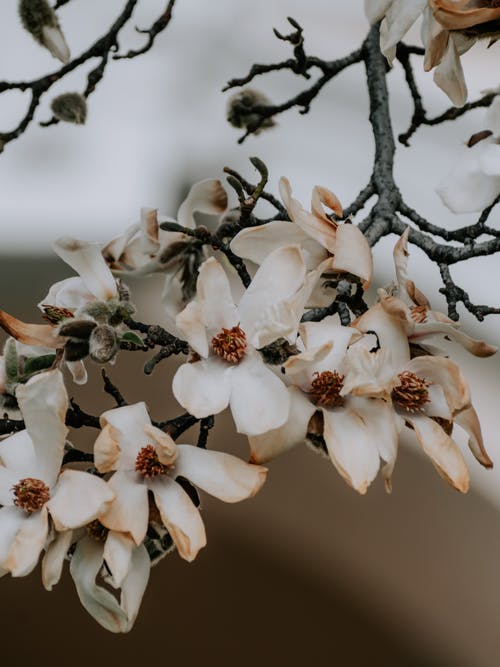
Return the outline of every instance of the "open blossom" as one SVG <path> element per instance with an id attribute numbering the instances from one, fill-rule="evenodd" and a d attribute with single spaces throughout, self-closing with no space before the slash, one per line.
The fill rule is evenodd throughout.
<path id="1" fill-rule="evenodd" d="M 455 213 L 463 213 L 481 211 L 493 203 L 500 194 L 500 97 L 496 97 L 487 112 L 483 126 L 484 130 L 474 136 L 468 146 L 463 148 L 463 153 L 450 173 L 437 189 L 437 192 L 446 206 Z M 479 140 L 475 141 L 476 136 Z"/>
<path id="2" fill-rule="evenodd" d="M 433 354 L 440 353 L 440 346 L 450 339 L 459 344 L 472 354 L 479 357 L 487 357 L 495 354 L 497 348 L 481 340 L 474 339 L 461 331 L 459 324 L 438 311 L 432 310 L 429 301 L 408 276 L 407 266 L 409 254 L 407 249 L 409 231 L 408 227 L 394 247 L 394 259 L 397 283 L 393 294 L 389 294 L 384 290 L 379 290 L 380 300 L 352 324 L 363 333 L 370 331 L 376 332 L 383 347 L 391 347 L 394 359 L 406 359 L 408 343 L 416 345 Z M 405 334 L 407 341 L 399 335 L 401 333 Z"/>
<path id="3" fill-rule="evenodd" d="M 106 529 L 97 519 L 84 528 L 76 531 L 69 530 L 55 533 L 46 550 L 42 565 L 42 579 L 45 589 L 50 590 L 59 581 L 68 550 L 73 546 L 70 564 L 70 572 L 75 584 L 78 595 L 83 606 L 103 627 L 112 632 L 128 633 L 134 624 L 149 577 L 151 564 L 146 548 L 143 544 L 137 546 L 129 535 Z M 115 595 L 102 584 L 103 580 L 109 586 L 119 590 L 119 596 Z"/>
<path id="4" fill-rule="evenodd" d="M 105 509 L 113 497 L 112 491 L 104 481 L 85 472 L 67 469 L 61 470 L 67 431 L 65 420 L 68 400 L 60 371 L 54 370 L 33 376 L 25 385 L 19 385 L 15 393 L 27 428 L 7 438 L 0 443 L 0 559 L 0 572 L 11 572 L 13 576 L 23 576 L 32 571 L 47 540 L 51 524 L 58 531 L 73 529 L 86 524 L 99 516 Z"/>
<path id="5" fill-rule="evenodd" d="M 497 36 L 499 32 L 500 8 L 495 0 L 365 0 L 365 10 L 371 24 L 381 20 L 380 37 L 381 49 L 391 63 L 394 59 L 397 45 L 419 17 L 423 14 L 422 39 L 425 49 L 424 67 L 426 71 L 435 68 L 434 80 L 456 106 L 462 106 L 467 98 L 467 90 L 460 60 L 460 56 L 470 49 L 478 38 L 484 36 Z"/>
<path id="6" fill-rule="evenodd" d="M 173 222 L 189 229 L 196 229 L 196 223 L 194 214 L 198 212 L 206 215 L 221 216 L 227 209 L 228 202 L 226 192 L 218 179 L 207 179 L 194 184 L 177 211 L 177 220 L 163 216 L 159 217 L 156 209 L 142 207 L 140 222 L 131 226 L 125 233 L 113 239 L 103 247 L 102 254 L 115 275 L 148 275 L 152 273 L 161 272 L 166 275 L 165 287 L 162 299 L 168 313 L 173 319 L 193 295 L 195 285 L 188 280 L 188 276 L 196 276 L 196 270 L 200 263 L 208 257 L 206 248 L 201 246 L 190 236 L 181 232 L 161 230 L 160 224 L 164 222 Z"/>
<path id="7" fill-rule="evenodd" d="M 281 338 L 294 342 L 302 313 L 314 281 L 308 281 L 302 253 L 298 245 L 276 249 L 265 259 L 237 305 L 234 303 L 226 273 L 217 260 L 209 258 L 200 269 L 197 285 L 197 296 L 177 317 L 177 325 L 196 355 L 178 369 L 173 380 L 173 393 L 181 405 L 196 417 L 201 418 L 220 413 L 229 405 L 238 431 L 251 435 L 261 433 L 280 426 L 287 419 L 289 408 L 289 396 L 283 382 L 264 361 L 258 350 Z"/>
<path id="8" fill-rule="evenodd" d="M 316 412 L 320 415 L 319 424 L 329 457 L 341 476 L 357 491 L 364 494 L 378 472 L 381 458 L 385 461 L 389 477 L 396 459 L 397 449 L 397 426 L 390 417 L 390 404 L 377 395 L 373 397 L 349 395 L 344 391 L 345 356 L 350 341 L 360 337 L 354 328 L 341 326 L 337 316 L 330 316 L 319 322 L 308 322 L 301 326 L 300 333 L 304 348 L 300 353 L 289 358 L 283 368 L 290 385 L 291 407 L 287 421 L 280 427 L 264 434 L 250 437 L 251 461 L 262 462 L 275 457 L 294 446 L 305 442 L 311 419 Z"/>
<path id="9" fill-rule="evenodd" d="M 260 265 L 273 250 L 292 244 L 298 244 L 302 248 L 307 268 L 312 270 L 329 257 L 330 261 L 325 267 L 325 272 L 353 274 L 360 279 L 365 289 L 369 287 L 372 278 L 373 268 L 371 252 L 365 236 L 355 225 L 334 221 L 326 214 L 324 206 L 330 208 L 338 219 L 343 215 L 343 208 L 336 196 L 325 187 L 315 186 L 312 194 L 311 211 L 307 211 L 293 196 L 290 184 L 283 176 L 280 180 L 280 193 L 284 204 L 292 223 L 278 220 L 241 230 L 232 240 L 231 249 L 237 255 Z M 327 295 L 327 301 L 332 302 L 331 292 Z M 323 305 L 321 302 L 313 305 Z"/>
<path id="10" fill-rule="evenodd" d="M 224 453 L 204 450 L 190 445 L 177 445 L 168 434 L 153 426 L 144 402 L 107 411 L 101 417 L 102 430 L 95 444 L 95 465 L 102 472 L 115 471 L 108 483 L 115 494 L 115 499 L 107 511 L 100 518 L 101 523 L 109 529 L 130 535 L 136 545 L 140 545 L 145 537 L 151 509 L 149 496 L 154 497 L 153 508 L 160 514 L 161 520 L 169 532 L 182 558 L 191 562 L 206 543 L 205 529 L 199 512 L 189 496 L 176 479 L 181 476 L 208 493 L 226 502 L 236 502 L 253 496 L 265 481 L 266 469 L 246 463 L 235 457 Z"/>
<path id="11" fill-rule="evenodd" d="M 82 359 L 89 354 L 93 360 L 99 363 L 113 361 L 119 348 L 118 335 L 123 329 L 122 321 L 134 311 L 129 302 L 122 299 L 116 281 L 101 254 L 99 245 L 65 237 L 58 240 L 54 245 L 55 252 L 80 275 L 54 283 L 39 305 L 47 324 L 35 324 L 23 322 L 0 310 L 0 326 L 19 342 L 29 345 L 52 349 L 64 349 L 64 359 L 76 383 L 86 383 L 87 375 Z"/>

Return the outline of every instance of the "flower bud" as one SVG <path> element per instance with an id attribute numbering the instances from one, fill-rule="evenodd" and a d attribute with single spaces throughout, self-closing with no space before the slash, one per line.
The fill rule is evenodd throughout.
<path id="1" fill-rule="evenodd" d="M 53 9 L 46 0 L 20 0 L 19 5 L 19 14 L 24 28 L 43 46 L 49 50 L 52 55 L 60 60 L 63 64 L 67 64 L 70 60 L 70 51 L 60 27 L 58 19 Z"/>
<path id="2" fill-rule="evenodd" d="M 97 363 L 106 363 L 112 360 L 118 352 L 119 348 L 117 336 L 114 328 L 108 325 L 96 326 L 92 332 L 89 339 L 89 352 L 91 359 Z"/>
<path id="3" fill-rule="evenodd" d="M 255 89 L 249 88 L 245 88 L 235 94 L 229 98 L 227 106 L 227 120 L 233 127 L 248 129 L 259 122 L 260 114 L 253 111 L 256 106 L 270 106 L 270 100 L 261 92 Z M 275 124 L 272 118 L 266 118 L 254 133 L 257 134 L 262 130 L 268 128 L 273 127 Z"/>
<path id="4" fill-rule="evenodd" d="M 51 109 L 55 117 L 62 121 L 78 124 L 84 124 L 86 120 L 87 110 L 87 106 L 85 98 L 80 93 L 64 93 L 53 99 L 51 103 Z"/>

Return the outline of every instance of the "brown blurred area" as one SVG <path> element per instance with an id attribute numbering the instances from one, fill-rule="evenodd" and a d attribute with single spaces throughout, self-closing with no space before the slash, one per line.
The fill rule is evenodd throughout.
<path id="1" fill-rule="evenodd" d="M 363 498 L 347 487 L 328 461 L 302 447 L 271 464 L 267 484 L 255 499 L 233 506 L 202 497 L 209 544 L 194 563 L 188 565 L 172 552 L 154 569 L 136 626 L 128 636 L 116 636 L 102 630 L 81 608 L 68 573 L 51 594 L 43 591 L 38 571 L 20 581 L 5 576 L 0 583 L 2 604 L 2 664 L 16 666 L 32 664 L 58 666 L 158 664 L 225 666 L 323 665 L 399 667 L 496 667 L 499 663 L 500 573 L 500 520 L 494 508 L 473 491 L 464 497 L 448 488 L 428 462 L 409 447 L 402 447 L 391 496 L 387 496 L 379 479 Z M 63 263 L 55 259 L 3 257 L 0 262 L 1 307 L 19 317 L 40 322 L 35 305 L 54 281 L 70 275 Z M 142 366 L 149 355 L 123 352 L 117 365 L 106 369 L 128 401 L 147 400 L 154 418 L 167 418 L 183 412 L 172 398 L 169 382 L 173 364 L 163 362 L 149 378 L 143 375 Z M 68 383 L 69 391 L 85 411 L 96 413 L 113 406 L 109 396 L 102 394 L 99 370 L 89 366 L 92 378 L 84 389 Z M 235 435 L 229 416 L 220 418 L 209 445 L 247 457 L 246 439 Z M 95 432 L 73 432 L 74 444 L 91 443 Z M 139 317 L 146 319 L 148 308 L 139 295 Z"/>

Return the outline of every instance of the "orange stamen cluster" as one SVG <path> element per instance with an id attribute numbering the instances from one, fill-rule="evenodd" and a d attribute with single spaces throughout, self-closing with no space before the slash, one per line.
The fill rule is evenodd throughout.
<path id="1" fill-rule="evenodd" d="M 344 399 L 340 394 L 343 384 L 344 376 L 334 371 L 324 371 L 320 373 L 316 372 L 312 381 L 310 393 L 313 403 L 320 406 L 333 408 L 343 405 Z"/>
<path id="2" fill-rule="evenodd" d="M 238 364 L 245 354 L 247 345 L 245 332 L 239 326 L 235 326 L 230 329 L 223 328 L 221 332 L 211 339 L 213 350 L 216 355 L 233 364 Z"/>
<path id="3" fill-rule="evenodd" d="M 168 473 L 168 466 L 160 462 L 158 455 L 153 445 L 149 444 L 141 449 L 136 457 L 135 470 L 144 477 L 149 478 Z"/>
<path id="4" fill-rule="evenodd" d="M 409 371 L 405 371 L 397 375 L 401 383 L 392 390 L 392 398 L 395 403 L 409 412 L 421 412 L 426 403 L 430 402 L 428 388 L 430 383 L 419 377 L 415 374 Z"/>
<path id="5" fill-rule="evenodd" d="M 24 478 L 19 481 L 12 489 L 14 497 L 14 504 L 29 513 L 31 513 L 39 510 L 47 503 L 50 498 L 50 488 L 41 480 L 33 478 Z"/>

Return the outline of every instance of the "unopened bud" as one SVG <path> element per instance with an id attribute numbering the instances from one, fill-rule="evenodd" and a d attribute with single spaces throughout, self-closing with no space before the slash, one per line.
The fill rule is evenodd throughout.
<path id="1" fill-rule="evenodd" d="M 85 98 L 79 93 L 64 93 L 53 99 L 51 103 L 51 109 L 55 117 L 62 121 L 78 124 L 85 124 L 87 113 L 87 106 Z"/>
<path id="2" fill-rule="evenodd" d="M 89 339 L 89 352 L 91 359 L 97 363 L 106 363 L 112 360 L 119 350 L 119 345 L 115 329 L 108 325 L 102 325 L 96 327 L 92 332 Z"/>
<path id="3" fill-rule="evenodd" d="M 98 325 L 92 320 L 82 319 L 78 319 L 73 319 L 67 320 L 59 327 L 58 334 L 61 336 L 65 336 L 81 340 L 87 340 L 91 334 L 92 330 Z"/>
<path id="4" fill-rule="evenodd" d="M 261 92 L 255 89 L 249 88 L 245 88 L 235 94 L 229 98 L 227 106 L 227 120 L 233 127 L 248 129 L 258 124 L 262 115 L 254 111 L 254 108 L 258 106 L 270 106 L 270 100 Z M 262 130 L 268 128 L 273 127 L 275 124 L 272 118 L 265 118 L 254 133 L 257 134 Z"/>
<path id="5" fill-rule="evenodd" d="M 46 0 L 20 0 L 19 5 L 19 14 L 24 28 L 43 46 L 48 49 L 53 56 L 59 59 L 62 63 L 67 64 L 70 60 L 70 52 L 67 44 L 59 24 L 58 18 L 52 8 Z"/>

